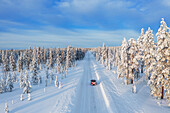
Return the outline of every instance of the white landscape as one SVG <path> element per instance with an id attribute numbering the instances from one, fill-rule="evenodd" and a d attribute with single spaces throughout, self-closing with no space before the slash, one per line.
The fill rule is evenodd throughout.
<path id="1" fill-rule="evenodd" d="M 8 104 L 8 109 L 10 113 L 38 113 L 36 112 L 43 113 L 79 113 L 125 113 L 123 112 L 132 113 L 148 113 L 152 112 L 157 113 L 168 113 L 169 109 L 166 105 L 166 100 L 157 100 L 150 97 L 149 86 L 148 88 L 145 81 L 144 83 L 142 77 L 136 84 L 137 89 L 137 93 L 132 93 L 132 85 L 126 85 L 122 84 L 122 81 L 118 80 L 117 75 L 113 72 L 117 70 L 115 68 L 111 71 L 105 69 L 105 67 L 97 62 L 91 52 L 87 52 L 85 56 L 84 60 L 76 62 L 77 66 L 70 70 L 69 71 L 67 77 L 63 79 L 57 74 L 59 81 L 60 79 L 62 84 L 60 89 L 54 85 L 54 80 L 51 85 L 49 80 L 48 83 L 48 87 L 45 87 L 44 81 L 39 85 L 32 87 L 31 99 L 29 102 L 28 99 L 27 94 L 23 94 L 23 101 L 20 100 L 20 95 L 22 94 L 22 90 L 19 88 L 19 84 L 16 83 L 12 92 L 9 92 L 0 94 L 0 112 L 4 113 L 5 103 L 6 101 Z M 90 86 L 90 79 L 97 79 L 97 86 Z M 44 70 L 39 73 L 44 79 L 46 74 Z M 11 103 L 13 99 L 13 104 Z"/>
<path id="2" fill-rule="evenodd" d="M 170 22 L 170 0 L 0 0 L 0 113 L 170 113 Z"/>

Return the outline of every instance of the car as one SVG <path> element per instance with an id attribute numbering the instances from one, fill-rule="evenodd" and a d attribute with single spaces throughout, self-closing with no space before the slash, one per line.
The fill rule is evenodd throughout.
<path id="1" fill-rule="evenodd" d="M 92 79 L 94 80 L 91 80 L 91 85 L 94 85 L 92 86 L 96 85 L 97 85 L 97 84 L 96 80 Z"/>

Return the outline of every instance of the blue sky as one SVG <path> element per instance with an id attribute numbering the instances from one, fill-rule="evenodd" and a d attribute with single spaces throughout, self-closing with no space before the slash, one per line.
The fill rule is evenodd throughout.
<path id="1" fill-rule="evenodd" d="M 156 33 L 159 27 L 162 16 L 168 25 L 170 25 L 170 0 L 0 0 L 0 49 L 19 49 L 37 46 L 52 47 L 66 47 L 70 45 L 77 47 L 96 47 L 101 46 L 104 41 L 108 46 L 120 46 L 124 37 L 128 38 L 133 38 L 137 39 L 139 37 L 141 28 L 147 29 L 150 26 L 154 33 Z"/>

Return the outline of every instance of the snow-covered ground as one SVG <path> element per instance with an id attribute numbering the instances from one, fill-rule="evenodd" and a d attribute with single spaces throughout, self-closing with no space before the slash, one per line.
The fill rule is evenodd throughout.
<path id="1" fill-rule="evenodd" d="M 63 79 L 62 80 L 58 74 L 58 79 L 60 79 L 62 84 L 62 88 L 56 88 L 53 81 L 52 85 L 48 80 L 48 85 L 46 88 L 44 82 L 39 86 L 32 86 L 31 101 L 27 101 L 27 94 L 24 94 L 24 100 L 20 102 L 20 96 L 23 91 L 19 88 L 19 84 L 15 84 L 15 88 L 13 92 L 6 93 L 0 94 L 0 113 L 4 113 L 5 103 L 6 102 L 8 103 L 9 111 L 11 113 L 65 113 L 69 112 L 74 113 L 152 113 L 150 112 L 157 113 L 170 113 L 170 108 L 165 106 L 164 105 L 164 101 L 161 103 L 161 101 L 153 99 L 149 94 L 149 89 L 146 85 L 146 83 L 141 80 L 137 83 L 137 94 L 132 93 L 132 85 L 124 85 L 121 81 L 117 79 L 117 75 L 113 71 L 109 71 L 103 66 L 98 63 L 90 52 L 87 52 L 84 60 L 77 62 L 77 67 L 70 69 L 66 78 Z M 98 85 L 94 86 L 89 85 L 92 78 L 97 80 Z M 45 76 L 45 70 L 40 73 L 43 76 Z M 11 103 L 13 99 L 13 104 Z M 161 105 L 158 105 L 159 102 Z"/>

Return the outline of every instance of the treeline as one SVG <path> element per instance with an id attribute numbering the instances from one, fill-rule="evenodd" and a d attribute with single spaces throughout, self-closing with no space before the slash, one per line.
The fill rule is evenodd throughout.
<path id="1" fill-rule="evenodd" d="M 20 87 L 24 89 L 22 93 L 28 93 L 30 92 L 31 84 L 36 85 L 41 83 L 42 81 L 41 75 L 39 74 L 41 70 L 46 70 L 46 77 L 51 76 L 53 81 L 53 74 L 54 72 L 66 77 L 68 70 L 70 67 L 74 67 L 76 66 L 76 62 L 77 60 L 81 60 L 83 59 L 85 55 L 86 49 L 72 47 L 70 46 L 67 48 L 47 48 L 47 49 L 39 47 L 31 49 L 31 48 L 24 50 L 0 50 L 0 62 L 1 70 L 2 70 L 0 74 L 0 93 L 2 93 L 8 91 L 12 91 L 13 85 L 13 83 L 18 81 L 19 79 Z"/>

